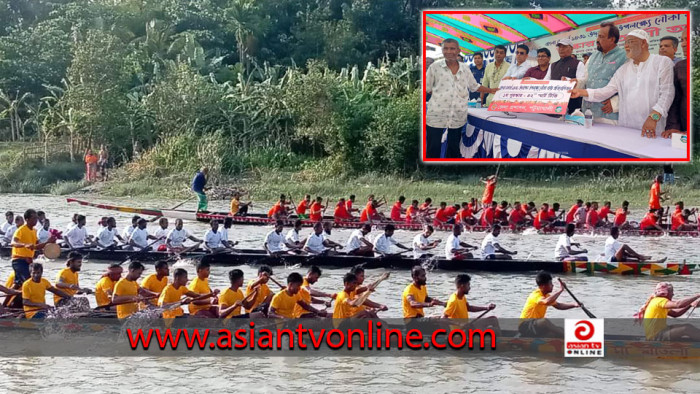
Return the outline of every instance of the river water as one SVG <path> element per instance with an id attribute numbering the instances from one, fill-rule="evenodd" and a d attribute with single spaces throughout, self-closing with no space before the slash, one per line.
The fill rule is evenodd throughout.
<path id="1" fill-rule="evenodd" d="M 0 391 L 33 392 L 37 390 L 106 392 L 145 391 L 154 390 L 239 389 L 251 392 L 289 391 L 326 392 L 411 392 L 428 386 L 436 392 L 471 391 L 502 391 L 549 392 L 567 389 L 582 392 L 631 390 L 692 392 L 697 390 L 700 373 L 697 363 L 674 361 L 640 361 L 601 359 L 590 361 L 536 357 L 505 357 L 501 355 L 466 359 L 445 357 L 401 358 L 348 357 L 240 359 L 233 357 L 211 358 L 40 358 L 0 359 Z M 598 318 L 630 318 L 661 278 L 657 277 L 626 277 L 599 274 L 594 276 L 570 275 L 564 277 L 570 287 Z M 535 287 L 533 273 L 503 274 L 473 273 L 469 302 L 474 305 L 496 303 L 495 316 L 517 318 L 526 298 Z M 28 208 L 44 210 L 55 228 L 64 229 L 75 211 L 88 215 L 88 230 L 94 234 L 99 217 L 108 215 L 116 217 L 120 229 L 130 221 L 130 215 L 67 204 L 64 198 L 44 195 L 0 195 L 0 210 L 13 209 L 17 214 Z M 629 238 L 621 240 L 643 253 L 669 257 L 669 261 L 697 262 L 700 258 L 697 253 L 698 238 Z M 518 236 L 503 234 L 501 243 L 505 248 L 518 251 L 523 258 L 551 259 L 557 236 L 532 235 Z M 381 317 L 401 317 L 401 293 L 410 280 L 410 272 L 395 271 L 371 298 L 390 307 Z M 433 271 L 428 274 L 428 289 L 431 296 L 444 300 L 454 291 L 454 272 Z M 234 229 L 231 238 L 238 241 L 243 248 L 262 248 L 262 240 L 271 227 L 239 226 Z M 674 285 L 677 298 L 700 292 L 697 275 L 664 277 Z M 93 287 L 105 268 L 104 262 L 86 261 L 80 274 L 81 286 Z M 344 270 L 326 269 L 316 288 L 330 292 L 341 290 Z M 110 199 L 80 196 L 85 199 L 143 207 L 167 207 L 178 202 L 131 199 Z M 605 237 L 576 236 L 575 240 L 588 249 L 591 257 L 602 253 Z M 224 289 L 228 285 L 227 272 L 230 268 L 212 267 L 210 281 L 212 288 Z M 550 308 L 547 317 L 570 318 L 586 317 L 580 309 L 561 311 Z M 52 282 L 63 265 L 61 261 L 45 263 L 45 276 Z M 185 227 L 200 238 L 208 228 L 208 224 L 187 222 Z M 331 239 L 344 244 L 351 230 L 334 230 Z M 0 278 L 3 283 L 11 269 L 9 261 L 0 259 Z M 464 234 L 463 241 L 476 245 L 482 241 L 483 234 Z M 396 231 L 398 240 L 408 245 L 415 233 Z M 284 279 L 293 268 L 275 268 L 275 276 Z M 226 210 L 226 202 L 214 201 L 211 210 Z M 242 267 L 247 280 L 255 276 L 255 269 Z M 366 275 L 369 281 L 383 270 L 370 270 Z M 426 309 L 426 314 L 441 314 L 441 309 Z M 185 265 L 192 278 L 194 267 Z M 437 237 L 446 238 L 448 233 L 436 233 Z M 572 302 L 565 293 L 560 300 Z M 157 223 L 148 226 L 154 231 Z"/>

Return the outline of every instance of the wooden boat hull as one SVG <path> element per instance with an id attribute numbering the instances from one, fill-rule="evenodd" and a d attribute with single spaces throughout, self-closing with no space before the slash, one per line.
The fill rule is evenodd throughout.
<path id="1" fill-rule="evenodd" d="M 263 250 L 243 249 L 238 253 L 209 254 L 202 252 L 193 252 L 182 256 L 183 258 L 200 259 L 219 266 L 260 265 L 264 264 L 272 266 L 307 266 L 314 265 L 333 268 L 348 268 L 361 264 L 368 269 L 410 269 L 416 265 L 422 265 L 432 269 L 455 271 L 510 272 L 530 272 L 545 270 L 554 273 L 575 273 L 590 274 L 601 273 L 623 275 L 688 275 L 700 270 L 700 264 L 676 263 L 668 262 L 661 264 L 583 262 L 532 261 L 514 260 L 485 260 L 475 259 L 467 260 L 423 259 L 404 258 L 399 256 L 389 256 L 382 258 L 339 255 L 321 256 L 294 255 L 268 256 Z M 133 251 L 123 251 L 87 250 L 82 252 L 92 261 L 125 261 L 131 258 L 145 262 L 152 262 L 168 259 L 175 261 L 174 257 L 166 252 L 150 252 L 138 254 Z M 5 247 L 0 249 L 0 256 L 9 257 L 12 249 Z M 61 258 L 65 258 L 70 250 L 62 250 Z"/>
<path id="2" fill-rule="evenodd" d="M 166 210 L 133 208 L 94 203 L 70 198 L 66 201 L 77 203 L 81 205 L 117 211 L 144 215 L 159 216 L 176 219 L 205 222 L 216 220 L 222 221 L 230 217 L 235 225 L 255 225 L 260 226 L 273 225 L 276 221 L 263 214 L 250 214 L 246 216 L 232 216 L 225 212 L 216 212 L 202 213 L 194 211 L 178 210 Z M 621 231 L 621 236 L 631 236 L 658 237 L 666 235 L 677 237 L 700 237 L 700 231 L 646 231 L 631 229 Z M 565 227 L 544 228 L 539 230 L 532 228 L 514 230 L 506 227 L 502 229 L 502 233 L 543 234 L 561 234 L 565 232 Z M 413 223 L 386 221 L 372 224 L 381 227 L 392 223 L 398 230 L 417 231 L 422 231 L 424 223 Z M 327 216 L 323 220 L 333 221 L 335 228 L 359 229 L 363 224 L 358 221 L 334 221 L 333 217 Z M 595 229 L 577 229 L 575 234 L 586 235 L 608 236 L 609 228 L 597 228 Z M 433 225 L 435 231 L 452 231 L 452 224 Z M 489 226 L 473 226 L 466 230 L 473 232 L 485 232 L 489 230 Z M 316 222 L 309 220 L 302 220 L 302 226 L 311 228 Z M 292 227 L 297 218 L 284 219 L 285 226 Z"/>

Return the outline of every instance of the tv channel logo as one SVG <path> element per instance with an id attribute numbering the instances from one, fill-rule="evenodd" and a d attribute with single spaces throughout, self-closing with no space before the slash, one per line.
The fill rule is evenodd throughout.
<path id="1" fill-rule="evenodd" d="M 564 346 L 565 357 L 604 357 L 604 319 L 565 319 L 565 348 Z"/>

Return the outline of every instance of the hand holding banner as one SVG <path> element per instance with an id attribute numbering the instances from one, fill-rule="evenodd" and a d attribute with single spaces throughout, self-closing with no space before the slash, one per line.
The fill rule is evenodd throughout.
<path id="1" fill-rule="evenodd" d="M 573 88 L 576 83 L 572 81 L 556 81 L 529 79 L 527 80 L 503 80 L 500 82 L 499 89 L 488 109 L 490 111 L 526 112 L 550 114 L 565 114 L 570 96 L 569 90 Z"/>

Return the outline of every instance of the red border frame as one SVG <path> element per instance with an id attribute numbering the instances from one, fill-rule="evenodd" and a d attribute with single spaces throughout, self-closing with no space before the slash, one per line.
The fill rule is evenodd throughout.
<path id="1" fill-rule="evenodd" d="M 670 158 L 580 158 L 560 159 L 538 158 L 531 159 L 509 158 L 476 159 L 472 158 L 455 159 L 449 158 L 426 158 L 427 145 L 426 140 L 426 110 L 425 93 L 426 89 L 425 82 L 425 61 L 422 60 L 422 126 L 422 141 L 421 145 L 422 149 L 421 159 L 424 164 L 442 163 L 449 164 L 457 164 L 511 162 L 515 162 L 535 164 L 540 163 L 560 163 L 585 162 L 589 163 L 616 162 L 650 163 L 657 162 L 690 163 L 691 159 L 692 132 L 691 123 L 691 88 L 686 91 L 688 108 L 687 115 L 688 132 L 687 153 L 686 159 Z M 551 14 L 560 14 L 564 13 L 577 14 L 608 14 L 612 13 L 620 15 L 650 14 L 654 15 L 672 13 L 685 14 L 687 19 L 687 29 L 690 33 L 691 19 L 691 14 L 689 10 L 640 10 L 632 11 L 610 10 L 571 11 L 561 10 L 537 10 L 536 13 Z M 536 12 L 532 10 L 512 10 L 508 11 L 496 10 L 456 10 L 444 9 L 442 10 L 422 10 L 422 43 L 422 59 L 426 59 L 426 16 L 430 14 L 443 14 L 447 12 L 454 14 L 522 14 Z M 691 50 L 689 45 L 686 57 L 691 66 L 686 68 L 688 85 L 692 87 L 691 74 L 692 63 L 690 57 Z"/>

